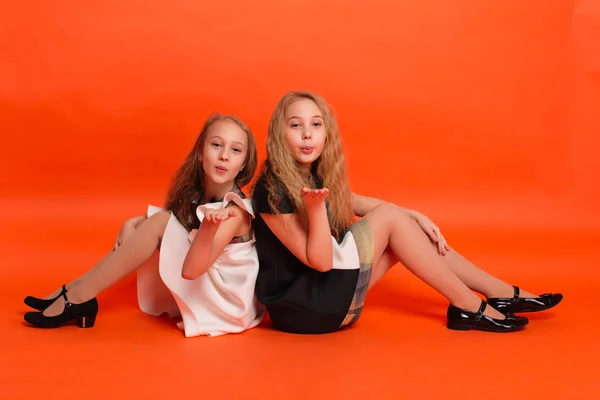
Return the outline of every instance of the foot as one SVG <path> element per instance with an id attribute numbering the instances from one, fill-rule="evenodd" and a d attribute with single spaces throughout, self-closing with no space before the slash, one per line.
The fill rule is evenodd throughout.
<path id="1" fill-rule="evenodd" d="M 554 307 L 562 301 L 563 296 L 559 293 L 554 294 L 550 293 L 543 294 L 539 296 L 528 296 L 528 292 L 522 292 L 516 285 L 512 289 L 512 294 L 501 297 L 488 297 L 488 302 L 491 306 L 500 311 L 506 313 L 513 313 L 534 312 L 546 310 Z"/>
<path id="2" fill-rule="evenodd" d="M 47 317 L 51 317 L 56 316 L 60 314 L 64 311 L 65 307 L 65 301 L 64 296 L 61 295 L 49 306 L 43 311 L 43 315 Z M 91 297 L 85 298 L 75 291 L 68 291 L 68 298 L 71 303 L 76 304 L 81 304 L 91 299 Z"/>
<path id="3" fill-rule="evenodd" d="M 67 285 L 62 285 L 64 286 L 56 290 L 50 294 L 42 298 L 42 299 L 47 300 L 52 300 L 58 298 L 59 296 L 62 292 L 63 288 L 70 289 Z"/>
<path id="4" fill-rule="evenodd" d="M 498 288 L 494 291 L 486 294 L 487 299 L 494 298 L 512 298 L 514 295 L 514 287 L 508 284 L 504 284 L 501 288 Z M 526 291 L 519 288 L 519 298 L 538 298 L 539 296 Z"/>
<path id="5" fill-rule="evenodd" d="M 66 285 L 63 285 L 62 288 L 58 289 L 52 294 L 43 298 L 37 298 L 32 296 L 28 296 L 24 299 L 24 303 L 34 309 L 41 311 L 45 310 L 48 307 L 65 292 L 67 291 Z"/>
<path id="6" fill-rule="evenodd" d="M 452 303 L 453 306 L 459 309 L 468 311 L 473 313 L 477 313 L 481 305 L 481 301 L 478 297 L 472 304 L 465 305 L 467 304 L 456 304 Z M 507 317 L 502 313 L 490 306 L 486 306 L 484 310 L 483 315 L 490 317 L 495 319 L 502 320 Z"/>
<path id="7" fill-rule="evenodd" d="M 504 320 L 506 317 L 506 316 L 492 307 L 491 306 L 487 306 L 489 307 L 486 307 L 483 314 L 492 318 L 500 320 Z"/>
<path id="8" fill-rule="evenodd" d="M 521 329 L 529 323 L 528 319 L 523 317 L 516 317 L 512 315 L 503 316 L 502 320 L 487 316 L 485 311 L 490 308 L 485 301 L 482 301 L 476 313 L 468 310 L 460 309 L 451 304 L 448 309 L 447 314 L 447 328 L 454 330 L 479 330 L 491 332 L 511 332 Z"/>

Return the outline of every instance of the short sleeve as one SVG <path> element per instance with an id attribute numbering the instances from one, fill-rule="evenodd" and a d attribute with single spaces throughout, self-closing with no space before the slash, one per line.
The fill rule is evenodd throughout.
<path id="1" fill-rule="evenodd" d="M 264 177 L 261 177 L 256 183 L 253 193 L 252 200 L 253 198 L 253 206 L 255 211 L 260 214 L 274 214 L 276 210 L 272 210 L 268 200 L 268 192 L 265 185 Z M 282 186 L 279 186 L 279 193 L 281 199 L 277 207 L 277 211 L 282 214 L 291 214 L 296 212 L 295 208 L 288 198 Z"/>
<path id="2" fill-rule="evenodd" d="M 254 219 L 254 214 L 251 202 L 247 199 L 243 199 L 237 194 L 233 192 L 228 192 L 224 197 L 223 201 L 219 202 L 210 203 L 198 206 L 196 210 L 197 216 L 202 223 L 207 209 L 222 209 L 226 208 L 231 205 L 236 205 L 249 214 Z"/>

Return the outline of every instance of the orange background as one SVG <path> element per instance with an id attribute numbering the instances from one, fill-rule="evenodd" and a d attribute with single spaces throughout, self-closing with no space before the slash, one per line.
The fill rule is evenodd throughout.
<path id="1" fill-rule="evenodd" d="M 581 369 L 591 351 L 590 320 L 575 329 L 572 321 L 587 318 L 581 307 L 598 277 L 596 245 L 600 229 L 598 174 L 600 170 L 600 6 L 594 0 L 472 1 L 314 1 L 198 2 L 180 0 L 115 2 L 4 2 L 0 22 L 0 160 L 1 238 L 6 278 L 3 283 L 9 333 L 25 345 L 40 343 L 36 350 L 8 350 L 13 363 L 23 363 L 22 351 L 32 351 L 27 362 L 52 369 L 45 384 L 60 382 L 65 363 L 40 361 L 38 357 L 58 357 L 80 359 L 89 351 L 83 335 L 92 336 L 99 346 L 117 346 L 106 354 L 92 354 L 107 369 L 133 337 L 149 337 L 162 344 L 145 348 L 124 363 L 159 378 L 164 371 L 161 357 L 178 359 L 179 366 L 196 365 L 185 353 L 195 347 L 223 369 L 234 368 L 219 357 L 226 353 L 243 379 L 263 379 L 254 363 L 265 362 L 272 373 L 283 374 L 275 355 L 285 350 L 297 354 L 286 368 L 300 375 L 338 364 L 334 360 L 315 368 L 324 360 L 344 358 L 332 346 L 338 336 L 299 338 L 260 328 L 241 335 L 214 340 L 179 340 L 180 332 L 137 311 L 133 276 L 102 294 L 106 312 L 93 332 L 27 330 L 21 326 L 24 295 L 43 295 L 93 265 L 111 245 L 123 219 L 144 212 L 147 203 L 161 204 L 171 176 L 189 149 L 209 112 L 218 111 L 240 115 L 255 131 L 262 161 L 268 117 L 285 91 L 307 88 L 324 96 L 336 110 L 344 138 L 353 189 L 423 211 L 444 227 L 451 244 L 459 245 L 490 270 L 534 290 L 564 290 L 566 299 L 537 337 L 532 327 L 527 333 L 499 338 L 472 333 L 457 336 L 445 330 L 442 323 L 445 302 L 403 271 L 395 271 L 374 292 L 360 327 L 342 335 L 349 350 L 377 339 L 393 347 L 394 360 L 386 360 L 382 349 L 365 348 L 362 370 L 382 362 L 382 370 L 371 369 L 370 384 L 334 391 L 321 376 L 292 381 L 307 395 L 368 394 L 379 389 L 377 398 L 459 396 L 461 388 L 445 370 L 467 371 L 479 362 L 514 365 L 521 357 L 534 364 L 555 362 L 546 349 L 572 342 Z M 585 398 L 600 387 L 597 376 L 565 369 L 561 388 L 545 398 Z M 495 361 L 477 357 L 456 361 L 473 344 L 498 351 Z M 417 365 L 446 382 L 438 389 L 428 387 L 428 377 L 404 373 Z M 105 389 L 93 375 L 108 376 L 89 367 L 86 383 L 97 395 Z M 150 387 L 119 380 L 123 392 L 146 390 Z M 177 390 L 181 395 L 193 390 L 190 375 Z M 419 312 L 429 304 L 435 318 L 422 321 Z M 545 389 L 520 381 L 533 395 Z M 15 368 L 12 383 L 28 376 Z M 520 351 L 505 357 L 508 343 Z M 483 378 L 475 369 L 469 381 Z M 286 393 L 278 385 L 273 393 Z M 308 351 L 314 359 L 301 358 Z"/>

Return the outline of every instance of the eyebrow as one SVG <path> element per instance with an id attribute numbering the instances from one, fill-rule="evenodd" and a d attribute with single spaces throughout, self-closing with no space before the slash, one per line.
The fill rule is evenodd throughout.
<path id="1" fill-rule="evenodd" d="M 302 119 L 301 117 L 297 116 L 292 116 L 288 118 L 288 121 L 295 118 Z M 323 116 L 321 115 L 313 115 L 312 118 L 323 118 Z"/>
<path id="2" fill-rule="evenodd" d="M 213 135 L 210 139 L 214 139 L 217 138 L 224 141 L 224 140 L 221 136 L 217 135 Z M 245 147 L 245 145 L 241 142 L 234 140 L 233 143 L 236 143 L 243 147 Z"/>

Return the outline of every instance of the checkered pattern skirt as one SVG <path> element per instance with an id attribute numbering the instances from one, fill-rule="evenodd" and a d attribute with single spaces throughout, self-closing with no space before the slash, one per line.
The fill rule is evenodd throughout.
<path id="1" fill-rule="evenodd" d="M 350 231 L 352 234 L 356 244 L 360 261 L 359 274 L 355 291 L 349 310 L 340 327 L 341 329 L 351 325 L 358 320 L 362 311 L 368 288 L 374 259 L 374 245 L 372 236 L 370 226 L 366 218 L 362 218 L 350 226 Z"/>

